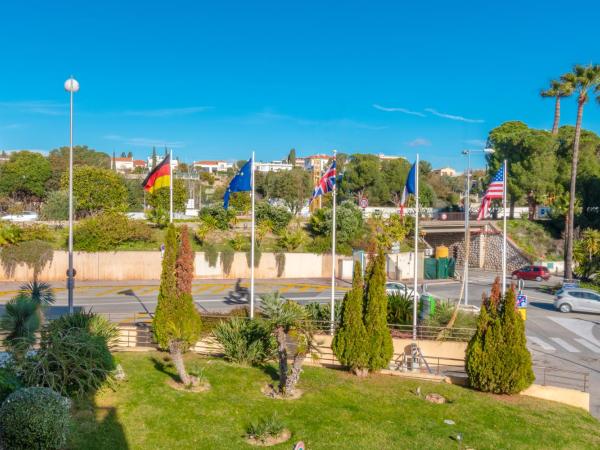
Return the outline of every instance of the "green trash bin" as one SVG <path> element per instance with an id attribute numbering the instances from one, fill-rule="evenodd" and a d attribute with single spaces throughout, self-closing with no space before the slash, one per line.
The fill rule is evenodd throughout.
<path id="1" fill-rule="evenodd" d="M 424 261 L 424 278 L 429 280 L 433 279 L 437 279 L 437 263 L 435 259 L 433 258 L 425 258 Z"/>
<path id="2" fill-rule="evenodd" d="M 448 258 L 438 258 L 437 261 L 437 279 L 447 279 L 448 277 L 448 267 L 449 263 Z"/>

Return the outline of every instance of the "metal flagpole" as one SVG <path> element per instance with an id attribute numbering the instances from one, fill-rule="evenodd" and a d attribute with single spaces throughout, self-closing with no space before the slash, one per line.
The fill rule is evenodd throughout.
<path id="1" fill-rule="evenodd" d="M 333 202 L 332 211 L 332 253 L 331 276 L 331 311 L 330 315 L 331 325 L 331 333 L 333 336 L 335 329 L 335 275 L 336 253 L 336 182 L 334 182 L 332 189 L 332 204 Z M 333 159 L 335 163 L 336 157 L 336 150 L 333 150 Z M 336 168 L 336 179 L 337 177 L 337 166 Z"/>
<path id="2" fill-rule="evenodd" d="M 506 200 L 507 194 L 507 163 L 506 158 L 503 162 L 503 228 L 503 239 L 502 262 L 502 296 L 504 296 L 506 292 L 507 260 L 507 216 L 506 212 L 507 204 Z"/>
<path id="3" fill-rule="evenodd" d="M 69 201 L 68 205 L 69 213 L 68 255 L 68 270 L 67 277 L 68 299 L 68 307 L 69 313 L 73 313 L 74 309 L 74 295 L 73 252 L 73 92 L 73 84 L 71 81 L 70 88 L 70 138 L 69 161 Z"/>
<path id="4" fill-rule="evenodd" d="M 418 244 L 419 210 L 419 154 L 416 155 L 415 170 L 415 219 L 414 242 L 414 269 L 413 304 L 413 329 L 412 336 L 414 342 L 417 336 L 417 322 L 418 296 L 417 292 L 418 282 Z"/>
<path id="5" fill-rule="evenodd" d="M 173 178 L 174 176 L 172 168 L 173 168 L 172 161 L 172 148 L 170 151 L 169 162 L 170 194 L 170 199 L 169 197 L 170 205 L 170 223 L 174 222 L 173 221 Z"/>
<path id="6" fill-rule="evenodd" d="M 250 319 L 254 318 L 254 287 L 254 278 L 255 244 L 255 182 L 254 165 L 255 153 L 253 150 L 252 154 L 251 167 L 251 211 L 252 215 L 251 224 L 251 276 L 250 299 Z"/>
<path id="7" fill-rule="evenodd" d="M 466 183 L 467 181 L 466 194 L 464 202 L 465 220 L 465 233 L 464 278 L 464 304 L 468 306 L 469 298 L 469 273 L 470 251 L 470 200 L 471 178 L 471 166 L 470 161 L 471 151 L 467 149 L 467 154 L 468 162 Z"/>

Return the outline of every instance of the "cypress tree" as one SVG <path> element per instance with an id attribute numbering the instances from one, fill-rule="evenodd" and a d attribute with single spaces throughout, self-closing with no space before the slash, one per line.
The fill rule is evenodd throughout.
<path id="1" fill-rule="evenodd" d="M 478 321 L 477 331 L 468 344 L 466 352 L 465 366 L 471 386 L 481 391 L 502 394 L 515 394 L 530 386 L 534 379 L 530 354 L 526 346 L 525 328 L 523 321 L 516 311 L 515 293 L 511 288 L 504 297 L 499 299 L 497 304 L 493 297 L 483 304 Z"/>
<path id="2" fill-rule="evenodd" d="M 367 365 L 370 370 L 378 370 L 388 367 L 393 353 L 393 345 L 392 338 L 387 323 L 387 296 L 385 288 L 386 277 L 385 268 L 385 255 L 380 250 L 370 264 L 366 286 L 365 323 L 365 327 L 367 334 L 367 346 L 368 360 Z"/>
<path id="3" fill-rule="evenodd" d="M 182 382 L 187 385 L 196 385 L 199 381 L 187 373 L 183 359 L 183 354 L 198 340 L 201 326 L 200 316 L 194 305 L 191 293 L 191 281 L 193 277 L 193 255 L 186 226 L 181 235 L 182 246 L 178 246 L 176 228 L 171 223 L 167 230 L 161 277 L 161 284 L 159 290 L 158 304 L 153 322 L 154 335 L 160 347 L 168 350 Z"/>
<path id="4" fill-rule="evenodd" d="M 367 352 L 367 336 L 363 318 L 364 303 L 363 305 L 364 287 L 360 262 L 355 262 L 354 267 L 352 289 L 346 293 L 342 304 L 341 315 L 341 323 L 333 339 L 332 346 L 333 351 L 336 357 L 343 365 L 348 367 L 352 372 L 359 376 L 365 376 L 367 371 L 369 356 Z"/>

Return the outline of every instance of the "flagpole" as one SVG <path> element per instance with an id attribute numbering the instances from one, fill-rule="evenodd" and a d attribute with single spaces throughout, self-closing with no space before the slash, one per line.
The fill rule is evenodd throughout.
<path id="1" fill-rule="evenodd" d="M 414 265 L 413 269 L 414 273 L 413 302 L 413 326 L 412 335 L 413 341 L 416 341 L 417 333 L 417 322 L 418 296 L 417 292 L 418 282 L 418 238 L 419 216 L 419 155 L 417 152 L 415 166 L 415 219 L 414 242 Z"/>
<path id="2" fill-rule="evenodd" d="M 332 204 L 333 202 L 332 211 L 332 252 L 331 275 L 331 304 L 330 308 L 331 310 L 330 314 L 331 322 L 331 333 L 333 336 L 335 329 L 335 275 L 336 253 L 336 182 L 334 182 L 332 189 Z M 333 150 L 333 158 L 335 163 L 336 157 L 336 150 Z M 337 166 L 336 168 L 336 177 L 337 175 Z"/>
<path id="3" fill-rule="evenodd" d="M 255 291 L 254 278 L 255 244 L 255 182 L 254 165 L 255 153 L 253 150 L 252 154 L 251 167 L 251 212 L 252 216 L 251 221 L 251 274 L 250 297 L 250 318 L 253 319 L 254 317 L 254 297 Z"/>
<path id="4" fill-rule="evenodd" d="M 507 261 L 507 216 L 506 212 L 507 204 L 506 200 L 507 194 L 507 162 L 506 158 L 503 162 L 503 240 L 502 263 L 502 296 L 504 296 L 506 292 Z"/>
<path id="5" fill-rule="evenodd" d="M 173 221 L 173 178 L 174 176 L 172 168 L 172 149 L 170 149 L 169 162 L 169 166 L 170 194 L 169 201 L 170 219 L 170 223 L 174 222 Z"/>

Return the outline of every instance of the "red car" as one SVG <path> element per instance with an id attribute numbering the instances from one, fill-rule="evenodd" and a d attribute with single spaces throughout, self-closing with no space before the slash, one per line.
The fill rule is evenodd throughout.
<path id="1" fill-rule="evenodd" d="M 512 278 L 516 280 L 518 279 L 529 280 L 542 281 L 542 280 L 546 281 L 550 278 L 550 274 L 547 268 L 543 266 L 525 266 L 521 268 L 512 272 Z"/>

